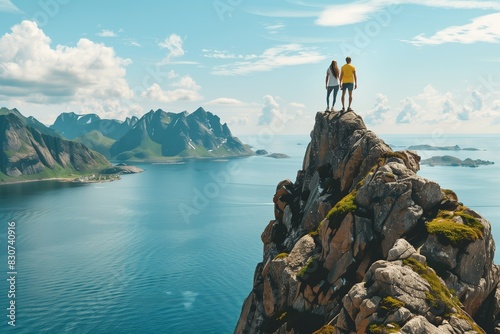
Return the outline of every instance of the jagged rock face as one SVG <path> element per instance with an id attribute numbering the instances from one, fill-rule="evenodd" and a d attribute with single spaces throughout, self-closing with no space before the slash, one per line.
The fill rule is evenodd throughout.
<path id="1" fill-rule="evenodd" d="M 481 332 L 480 326 L 489 333 L 499 329 L 498 284 L 500 280 L 498 269 L 493 263 L 494 245 L 489 222 L 459 202 L 454 193 L 444 190 L 436 183 L 417 176 L 420 158 L 412 151 L 395 152 L 365 127 L 362 118 L 352 112 L 341 115 L 318 113 L 303 166 L 294 183 L 287 179 L 279 183 L 274 198 L 275 216 L 263 233 L 264 259 L 256 268 L 253 290 L 245 301 L 235 333 L 311 333 L 327 324 L 338 333 L 468 333 Z"/>
<path id="2" fill-rule="evenodd" d="M 0 171 L 7 176 L 15 177 L 38 174 L 50 169 L 61 168 L 67 171 L 79 172 L 92 171 L 97 171 L 110 165 L 110 164 L 103 156 L 96 152 L 90 150 L 82 144 L 64 140 L 60 138 L 41 133 L 37 130 L 31 127 L 26 125 L 24 121 L 15 114 L 11 113 L 7 115 L 0 115 L 0 146 L 2 150 L 0 157 Z"/>

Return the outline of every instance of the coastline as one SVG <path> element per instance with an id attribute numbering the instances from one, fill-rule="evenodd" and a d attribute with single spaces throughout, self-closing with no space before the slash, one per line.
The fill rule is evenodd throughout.
<path id="1" fill-rule="evenodd" d="M 6 185 L 20 184 L 25 183 L 33 183 L 40 182 L 53 181 L 71 183 L 79 183 L 83 184 L 88 183 L 100 183 L 116 181 L 121 179 L 119 175 L 115 178 L 111 178 L 99 180 L 92 179 L 90 180 L 82 180 L 80 179 L 86 176 L 80 176 L 82 177 L 70 178 L 44 178 L 38 179 L 18 180 L 14 180 L 10 181 L 0 182 L 0 187 Z"/>

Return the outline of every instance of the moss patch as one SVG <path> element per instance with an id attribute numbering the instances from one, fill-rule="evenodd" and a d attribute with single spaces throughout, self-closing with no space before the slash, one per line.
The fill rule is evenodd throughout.
<path id="1" fill-rule="evenodd" d="M 412 258 L 403 259 L 403 264 L 409 266 L 424 279 L 430 284 L 430 291 L 426 293 L 426 301 L 434 308 L 434 312 L 438 315 L 442 315 L 448 319 L 451 315 L 460 310 L 460 305 L 453 300 L 453 296 L 449 289 L 444 285 L 443 285 L 435 272 L 425 265 Z"/>
<path id="2" fill-rule="evenodd" d="M 446 199 L 453 201 L 458 201 L 458 197 L 455 192 L 449 189 L 442 189 L 442 191 Z"/>
<path id="3" fill-rule="evenodd" d="M 466 225 L 476 230 L 482 239 L 484 227 L 481 222 L 470 214 L 466 212 L 467 208 L 463 208 L 463 210 L 455 212 L 455 214 L 461 217 L 465 225 Z"/>
<path id="4" fill-rule="evenodd" d="M 357 191 L 353 191 L 340 200 L 329 212 L 326 217 L 326 219 L 337 221 L 341 220 L 350 212 L 354 212 L 357 208 L 355 201 Z"/>
<path id="5" fill-rule="evenodd" d="M 381 316 L 385 316 L 385 315 L 397 310 L 398 309 L 405 306 L 405 303 L 397 299 L 390 296 L 387 296 L 380 301 L 379 307 L 381 312 Z"/>
<path id="6" fill-rule="evenodd" d="M 441 282 L 436 274 L 430 268 L 414 259 L 410 258 L 403 260 L 403 264 L 409 266 L 424 279 L 430 284 L 430 291 L 426 293 L 426 301 L 434 308 L 433 313 L 444 317 L 449 320 L 452 315 L 467 321 L 477 333 L 485 333 L 462 309 L 462 306 L 454 290 L 450 290 L 443 284 Z"/>
<path id="7" fill-rule="evenodd" d="M 391 324 L 372 324 L 368 326 L 367 331 L 368 334 L 384 334 L 395 333 L 399 332 L 401 328 L 398 324 L 394 323 L 389 323 Z"/>
<path id="8" fill-rule="evenodd" d="M 426 224 L 427 229 L 428 233 L 432 234 L 437 236 L 440 242 L 444 244 L 451 244 L 453 247 L 462 248 L 466 246 L 470 243 L 480 238 L 480 236 L 477 231 L 477 230 L 468 226 L 457 223 L 452 220 L 448 219 L 441 218 L 437 218 L 432 221 Z"/>
<path id="9" fill-rule="evenodd" d="M 428 233 L 436 235 L 443 244 L 450 244 L 455 247 L 465 247 L 470 243 L 483 237 L 483 233 L 484 227 L 480 221 L 469 213 L 467 212 L 467 208 L 461 205 L 460 210 L 452 211 L 440 210 L 435 218 L 430 222 L 426 224 Z M 452 219 L 456 217 L 460 217 L 464 224 L 457 223 Z"/>
<path id="10" fill-rule="evenodd" d="M 319 267 L 319 262 L 316 257 L 311 257 L 308 261 L 305 266 L 301 268 L 301 270 L 296 274 L 297 278 L 305 280 L 312 273 Z"/>
<path id="11" fill-rule="evenodd" d="M 324 317 L 307 312 L 300 312 L 292 308 L 287 308 L 287 309 L 280 311 L 274 316 L 266 320 L 262 326 L 263 332 L 268 333 L 273 333 L 275 332 L 286 323 L 287 332 L 293 328 L 297 333 L 311 333 L 311 328 L 318 328 L 324 324 Z"/>
<path id="12" fill-rule="evenodd" d="M 318 330 L 312 333 L 315 334 L 334 334 L 335 332 L 335 327 L 334 327 L 330 325 L 326 325 L 324 326 Z"/>
<path id="13" fill-rule="evenodd" d="M 288 257 L 289 254 L 287 253 L 282 253 L 278 254 L 274 259 L 276 260 L 279 259 L 283 259 Z"/>

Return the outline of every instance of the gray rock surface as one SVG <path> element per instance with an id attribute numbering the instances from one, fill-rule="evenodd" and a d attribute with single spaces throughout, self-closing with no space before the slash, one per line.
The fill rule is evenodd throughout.
<path id="1" fill-rule="evenodd" d="M 460 333 L 493 332 L 500 329 L 499 283 L 500 277 L 497 266 L 493 264 L 494 246 L 489 222 L 459 202 L 455 194 L 442 188 L 436 183 L 418 176 L 420 158 L 412 151 L 394 152 L 372 132 L 366 129 L 362 119 L 353 112 L 324 114 L 320 112 L 317 116 L 302 168 L 298 173 L 296 181 L 285 180 L 278 185 L 274 198 L 275 216 L 263 233 L 264 251 L 263 262 L 257 265 L 252 292 L 245 301 L 235 333 L 311 333 L 327 324 L 334 326 L 337 334 L 366 333 L 372 330 L 392 330 L 401 333 Z M 429 232 L 429 223 L 445 221 L 448 230 L 459 231 L 466 226 L 475 233 L 476 239 L 460 239 L 455 244 L 437 231 Z M 288 257 L 275 256 L 280 253 L 289 253 Z"/>

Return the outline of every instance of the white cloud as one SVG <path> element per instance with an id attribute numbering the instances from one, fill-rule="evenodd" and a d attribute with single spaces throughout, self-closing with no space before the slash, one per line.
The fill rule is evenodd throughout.
<path id="1" fill-rule="evenodd" d="M 132 62 L 117 56 L 112 48 L 104 45 L 95 43 L 85 38 L 80 39 L 75 47 L 60 45 L 51 48 L 51 41 L 38 26 L 35 22 L 23 21 L 11 28 L 12 32 L 4 34 L 0 39 L 0 96 L 11 98 L 21 97 L 28 102 L 43 103 L 56 103 L 73 100 L 83 101 L 89 98 L 105 99 L 114 98 L 132 98 L 132 92 L 125 79 L 126 71 L 125 67 Z"/>
<path id="2" fill-rule="evenodd" d="M 289 105 L 290 107 L 297 108 L 305 108 L 306 106 L 304 104 L 296 102 L 290 102 Z"/>
<path id="3" fill-rule="evenodd" d="M 396 123 L 403 124 L 407 124 L 416 122 L 417 124 L 418 122 L 417 115 L 421 112 L 421 107 L 411 98 L 405 98 L 402 102 L 402 106 L 396 120 Z"/>
<path id="4" fill-rule="evenodd" d="M 390 108 L 387 96 L 379 93 L 376 97 L 376 103 L 374 107 L 368 111 L 368 112 L 364 117 L 365 121 L 369 124 L 379 124 L 383 123 L 387 114 L 390 110 Z"/>
<path id="5" fill-rule="evenodd" d="M 210 105 L 215 105 L 234 106 L 243 106 L 247 105 L 243 102 L 239 100 L 233 98 L 221 97 L 222 98 L 217 98 L 205 104 Z"/>
<path id="6" fill-rule="evenodd" d="M 160 48 L 164 48 L 168 49 L 169 53 L 167 55 L 163 60 L 162 63 L 168 63 L 170 62 L 172 58 L 180 57 L 184 55 L 186 53 L 185 52 L 183 48 L 183 42 L 182 38 L 178 35 L 174 33 L 173 33 L 165 39 L 165 41 L 159 43 Z"/>
<path id="7" fill-rule="evenodd" d="M 385 0 L 362 0 L 351 3 L 334 5 L 326 7 L 318 16 L 315 23 L 321 26 L 338 26 L 359 23 L 376 18 L 377 14 L 385 10 L 387 15 L 392 15 L 398 13 L 401 5 L 416 5 L 439 8 L 460 9 L 472 9 L 495 10 L 500 10 L 500 4 L 496 1 L 479 1 L 457 0 L 401 0 L 397 1 Z"/>
<path id="8" fill-rule="evenodd" d="M 485 87 L 479 86 L 474 89 L 467 89 L 460 93 L 442 92 L 436 89 L 432 85 L 427 85 L 421 93 L 416 96 L 403 99 L 395 117 L 396 124 L 408 124 L 420 128 L 422 127 L 445 128 L 449 131 L 457 132 L 472 131 L 481 132 L 493 130 L 486 130 L 488 126 L 498 124 L 500 112 L 498 108 L 498 104 L 500 93 L 496 91 L 486 91 Z M 468 126 L 464 128 L 465 121 Z"/>
<path id="9" fill-rule="evenodd" d="M 285 28 L 285 25 L 281 23 L 276 23 L 278 24 L 265 24 L 264 27 L 269 33 L 270 34 L 275 34 L 280 33 L 283 28 Z"/>
<path id="10" fill-rule="evenodd" d="M 210 58 L 223 59 L 253 59 L 259 57 L 256 55 L 252 54 L 248 55 L 234 54 L 224 50 L 219 50 L 203 49 L 202 52 L 204 53 L 204 57 Z"/>
<path id="11" fill-rule="evenodd" d="M 149 100 L 161 102 L 165 103 L 169 103 L 177 101 L 194 101 L 201 100 L 202 96 L 198 93 L 201 88 L 192 78 L 188 76 L 184 76 L 177 81 L 170 85 L 177 88 L 170 90 L 164 90 L 156 83 L 150 86 L 147 90 L 142 93 L 142 97 Z"/>
<path id="12" fill-rule="evenodd" d="M 500 10 L 500 3 L 497 1 L 488 1 L 474 0 L 476 1 L 468 0 L 408 0 L 404 0 L 399 2 L 402 4 L 408 4 L 421 5 L 431 7 L 441 8 L 460 9 L 472 9 L 495 10 Z"/>
<path id="13" fill-rule="evenodd" d="M 96 33 L 97 36 L 104 37 L 115 37 L 117 36 L 116 33 L 110 30 L 103 29 L 101 32 Z"/>
<path id="14" fill-rule="evenodd" d="M 17 7 L 9 0 L 0 0 L 0 12 L 17 13 L 22 13 L 22 11 Z"/>
<path id="15" fill-rule="evenodd" d="M 264 106 L 261 114 L 258 121 L 258 125 L 269 125 L 277 118 L 281 118 L 281 113 L 280 106 L 271 95 L 268 95 L 264 96 Z"/>
<path id="16" fill-rule="evenodd" d="M 299 18 L 314 17 L 318 15 L 318 10 L 306 10 L 302 8 L 296 9 L 287 9 L 287 10 L 271 8 L 266 7 L 266 9 L 264 10 L 260 8 L 246 6 L 245 11 L 250 14 L 257 15 L 267 17 L 272 17 L 295 18 Z"/>
<path id="17" fill-rule="evenodd" d="M 379 1 L 358 1 L 358 2 L 347 4 L 342 4 L 331 6 L 324 10 L 319 16 L 316 21 L 316 24 L 322 26 L 338 26 L 352 24 L 365 21 L 369 19 L 373 13 L 383 8 L 384 4 Z"/>
<path id="18" fill-rule="evenodd" d="M 256 72 L 270 71 L 276 68 L 287 66 L 299 65 L 320 62 L 326 58 L 312 48 L 306 48 L 299 44 L 286 44 L 267 49 L 253 61 L 239 61 L 234 63 L 216 66 L 213 69 L 212 74 L 221 75 L 244 75 Z"/>
<path id="19" fill-rule="evenodd" d="M 124 39 L 124 41 L 125 45 L 130 46 L 138 47 L 142 47 L 142 45 L 134 39 Z"/>
<path id="20" fill-rule="evenodd" d="M 500 111 L 500 100 L 497 100 L 493 102 L 493 104 L 492 109 L 496 111 Z"/>
<path id="21" fill-rule="evenodd" d="M 417 46 L 428 45 L 435 45 L 447 43 L 456 43 L 469 44 L 479 42 L 496 43 L 500 43 L 500 13 L 494 13 L 473 19 L 471 23 L 465 25 L 448 27 L 436 33 L 432 36 L 428 37 L 422 34 L 415 37 L 411 40 L 407 42 Z"/>

